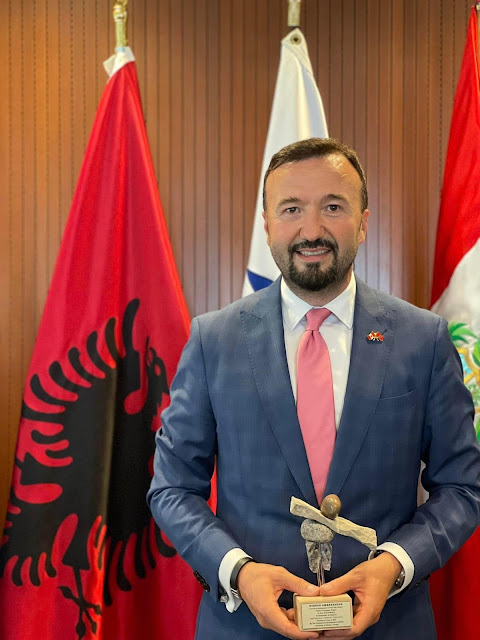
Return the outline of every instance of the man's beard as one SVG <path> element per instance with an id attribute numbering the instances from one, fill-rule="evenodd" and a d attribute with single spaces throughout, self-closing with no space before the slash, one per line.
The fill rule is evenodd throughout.
<path id="1" fill-rule="evenodd" d="M 352 247 L 346 254 L 340 257 L 337 242 L 326 239 L 318 239 L 314 241 L 306 241 L 290 246 L 288 252 L 288 262 L 285 258 L 285 254 L 277 255 L 273 248 L 272 255 L 276 263 L 287 283 L 304 290 L 314 292 L 324 290 L 344 282 L 350 270 L 356 255 L 356 248 Z M 320 262 L 314 263 L 305 263 L 301 269 L 295 264 L 294 257 L 295 253 L 305 249 L 316 249 L 325 248 L 331 251 L 332 258 L 331 265 L 325 269 Z"/>

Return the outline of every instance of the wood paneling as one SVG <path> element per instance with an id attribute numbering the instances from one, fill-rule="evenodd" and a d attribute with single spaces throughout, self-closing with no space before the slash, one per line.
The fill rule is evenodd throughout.
<path id="1" fill-rule="evenodd" d="M 287 0 L 130 0 L 129 38 L 136 57 L 149 137 L 166 218 L 189 309 L 193 315 L 225 305 L 240 295 L 248 252 L 256 192 L 279 59 L 280 40 L 286 33 Z M 356 265 L 358 274 L 372 284 L 421 306 L 428 306 L 440 189 L 455 87 L 460 66 L 471 0 L 302 0 L 302 26 L 325 107 L 330 134 L 355 147 L 364 164 L 369 182 L 371 216 L 367 244 L 360 251 Z M 0 141 L 0 185 L 2 220 L 0 239 L 0 415 L 0 525 L 4 515 L 13 459 L 23 384 L 73 192 L 96 109 L 106 78 L 100 63 L 114 51 L 111 3 L 104 0 L 4 0 L 0 5 Z"/>

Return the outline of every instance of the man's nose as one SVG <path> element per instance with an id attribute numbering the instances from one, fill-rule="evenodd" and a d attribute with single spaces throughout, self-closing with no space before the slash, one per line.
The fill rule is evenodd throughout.
<path id="1" fill-rule="evenodd" d="M 303 239 L 313 241 L 324 236 L 325 234 L 325 228 L 322 214 L 317 210 L 311 210 L 305 214 L 302 223 L 301 235 Z"/>

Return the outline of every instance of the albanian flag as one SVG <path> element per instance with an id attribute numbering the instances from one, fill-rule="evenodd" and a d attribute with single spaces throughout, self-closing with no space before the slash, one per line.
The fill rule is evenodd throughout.
<path id="1" fill-rule="evenodd" d="M 188 334 L 189 320 L 164 220 L 146 134 L 133 54 L 127 47 L 110 59 L 111 75 L 98 108 L 49 291 L 25 387 L 10 499 L 0 553 L 0 637 L 4 640 L 78 640 L 128 640 L 139 638 L 191 640 L 201 591 L 190 570 L 151 518 L 145 499 L 151 476 L 155 431 L 160 425 L 159 412 L 169 404 L 169 385 Z"/>
<path id="2" fill-rule="evenodd" d="M 475 429 L 480 440 L 480 182 L 480 79 L 478 63 L 478 39 L 476 9 L 472 8 L 461 70 L 455 97 L 446 162 L 437 235 L 432 298 L 432 310 L 447 319 L 451 337 L 458 350 L 463 366 L 465 383 L 471 392 L 475 406 Z M 453 556 L 444 568 L 434 573 L 431 579 L 431 593 L 439 640 L 478 639 L 480 632 L 480 610 L 477 602 L 480 591 L 480 527 L 460 550 Z"/>

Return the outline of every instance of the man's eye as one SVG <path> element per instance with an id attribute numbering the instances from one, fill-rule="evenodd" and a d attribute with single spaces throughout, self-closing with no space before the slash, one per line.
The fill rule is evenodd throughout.
<path id="1" fill-rule="evenodd" d="M 299 211 L 298 207 L 288 207 L 285 211 L 286 213 L 293 214 Z"/>
<path id="2" fill-rule="evenodd" d="M 327 210 L 333 212 L 335 212 L 339 210 L 339 205 L 335 204 L 331 204 L 327 206 Z"/>

